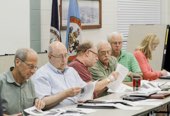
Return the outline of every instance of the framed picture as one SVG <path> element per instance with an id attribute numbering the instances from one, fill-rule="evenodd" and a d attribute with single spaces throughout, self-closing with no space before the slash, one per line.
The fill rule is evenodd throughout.
<path id="1" fill-rule="evenodd" d="M 92 29 L 101 28 L 102 26 L 102 0 L 77 0 L 78 2 L 80 12 L 80 16 L 82 29 Z M 69 0 L 60 0 L 60 29 L 62 30 L 66 29 L 67 24 L 68 10 L 69 4 Z"/>

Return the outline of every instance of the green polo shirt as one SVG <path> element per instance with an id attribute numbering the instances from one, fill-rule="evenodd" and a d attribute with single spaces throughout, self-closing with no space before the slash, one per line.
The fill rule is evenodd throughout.
<path id="1" fill-rule="evenodd" d="M 106 78 L 111 74 L 111 72 L 116 70 L 117 62 L 116 58 L 115 57 L 111 57 L 109 60 L 109 67 L 106 69 L 105 69 L 103 64 L 98 60 L 94 66 L 89 69 L 91 73 L 94 80 L 98 80 Z"/>
<path id="2" fill-rule="evenodd" d="M 141 70 L 137 61 L 133 54 L 128 52 L 122 51 L 121 52 L 121 53 L 119 57 L 117 58 L 118 62 L 127 68 L 129 68 L 127 69 L 133 73 L 140 73 L 141 75 Z M 126 76 L 124 81 L 127 82 L 131 82 L 132 80 L 132 78 L 127 76 Z"/>
<path id="3" fill-rule="evenodd" d="M 10 71 L 3 73 L 5 74 L 0 75 L 0 97 L 2 101 L 2 105 L 4 113 L 9 115 L 14 114 L 21 112 L 25 111 L 23 110 L 30 107 L 33 106 L 34 100 L 36 98 L 33 84 L 32 84 L 31 80 L 27 80 L 24 84 L 21 85 L 19 84 L 15 81 L 11 71 L 9 70 Z M 12 68 L 11 69 L 12 71 Z"/>

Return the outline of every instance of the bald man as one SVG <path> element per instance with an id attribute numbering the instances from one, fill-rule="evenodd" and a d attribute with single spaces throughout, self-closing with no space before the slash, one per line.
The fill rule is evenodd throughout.
<path id="1" fill-rule="evenodd" d="M 44 100 L 46 104 L 46 109 L 55 108 L 61 107 L 74 104 L 78 102 L 79 93 L 80 93 L 82 87 L 86 85 L 86 84 L 80 77 L 74 68 L 70 67 L 67 67 L 67 50 L 65 46 L 60 42 L 56 41 L 52 43 L 51 43 L 49 47 L 48 56 L 49 62 L 43 66 L 38 70 L 37 71 L 33 78 L 34 78 L 33 81 L 35 85 L 35 87 L 36 93 L 39 98 Z"/>
<path id="2" fill-rule="evenodd" d="M 142 75 L 139 65 L 136 59 L 133 54 L 121 50 L 122 48 L 122 38 L 123 38 L 121 33 L 117 32 L 112 32 L 108 37 L 108 41 L 110 44 L 112 48 L 112 56 L 116 57 L 118 62 L 124 66 L 129 69 L 129 71 L 128 75 L 125 79 L 124 82 L 132 82 L 132 78 L 134 74 L 137 74 Z"/>

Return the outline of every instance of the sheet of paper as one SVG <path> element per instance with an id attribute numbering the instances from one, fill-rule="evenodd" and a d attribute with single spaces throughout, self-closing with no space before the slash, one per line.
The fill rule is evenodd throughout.
<path id="1" fill-rule="evenodd" d="M 35 107 L 31 107 L 29 108 L 24 110 L 24 111 L 32 116 L 79 116 L 90 113 L 97 111 L 93 109 L 76 108 L 65 108 L 53 109 L 46 111 L 38 111 Z"/>
<path id="2" fill-rule="evenodd" d="M 89 83 L 87 85 L 83 87 L 79 97 L 78 100 L 79 101 L 84 101 L 93 99 L 93 94 L 95 87 L 95 85 L 97 81 Z"/>
<path id="3" fill-rule="evenodd" d="M 120 88 L 119 86 L 116 90 L 113 91 L 112 89 L 108 89 L 108 92 L 113 93 L 114 92 L 118 93 L 131 92 L 133 91 L 133 88 L 129 86 L 122 83 L 120 84 Z"/>
<path id="4" fill-rule="evenodd" d="M 128 73 L 129 72 L 127 68 L 120 64 L 118 64 L 116 70 L 116 72 L 119 72 L 119 76 L 118 76 L 117 80 L 114 81 L 109 84 L 108 85 L 107 87 L 113 91 L 116 91 L 122 87 L 120 86 L 122 82 Z"/>
<path id="5" fill-rule="evenodd" d="M 91 107 L 107 107 L 105 108 L 112 107 L 110 108 L 114 107 L 112 108 L 118 108 L 124 110 L 139 110 L 143 108 L 141 107 L 136 107 L 135 105 L 135 107 L 122 104 L 123 103 L 111 103 L 107 102 L 109 103 L 85 103 L 82 105 L 90 108 Z"/>
<path id="6" fill-rule="evenodd" d="M 158 106 L 162 104 L 162 102 L 160 101 L 147 101 L 143 100 L 141 101 L 137 101 L 133 103 L 137 106 L 142 106 L 140 105 L 145 106 Z"/>
<path id="7" fill-rule="evenodd" d="M 170 71 L 169 73 L 168 71 L 166 76 L 162 76 L 160 77 L 165 77 L 170 76 Z"/>
<path id="8" fill-rule="evenodd" d="M 43 116 L 48 114 L 49 112 L 47 111 L 43 111 L 37 110 L 35 106 L 28 108 L 24 110 L 25 112 L 31 115 L 36 116 Z"/>

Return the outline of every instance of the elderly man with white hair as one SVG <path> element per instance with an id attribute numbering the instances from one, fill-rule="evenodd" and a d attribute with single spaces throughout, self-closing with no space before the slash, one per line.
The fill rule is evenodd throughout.
<path id="1" fill-rule="evenodd" d="M 125 82 L 132 82 L 132 79 L 133 75 L 139 74 L 137 75 L 142 75 L 141 70 L 137 61 L 133 54 L 125 51 L 122 51 L 122 39 L 123 37 L 121 33 L 117 32 L 111 32 L 113 33 L 109 34 L 108 38 L 108 42 L 109 42 L 112 48 L 112 56 L 116 57 L 118 62 L 127 68 L 128 68 L 129 72 L 124 81 Z"/>
<path id="2" fill-rule="evenodd" d="M 89 69 L 92 75 L 94 80 L 98 80 L 107 78 L 111 73 L 115 73 L 116 74 L 115 70 L 116 70 L 117 65 L 117 61 L 115 57 L 111 56 L 111 45 L 106 41 L 100 41 L 97 46 L 98 54 L 98 60 L 94 66 Z M 107 88 L 104 94 L 102 94 L 102 96 L 107 94 Z"/>

